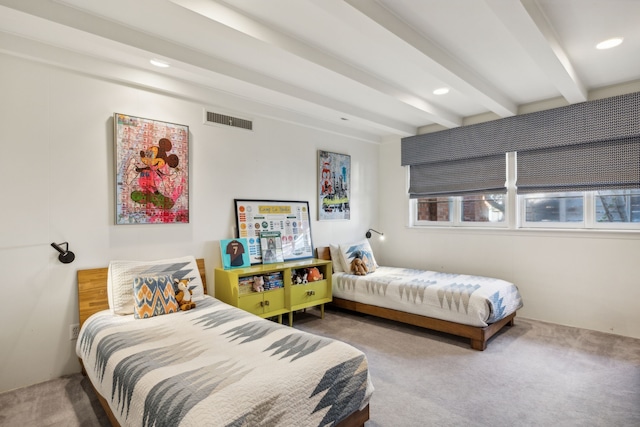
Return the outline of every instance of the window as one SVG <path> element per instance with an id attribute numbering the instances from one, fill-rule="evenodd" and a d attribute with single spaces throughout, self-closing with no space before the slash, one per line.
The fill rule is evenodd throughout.
<path id="1" fill-rule="evenodd" d="M 569 192 L 565 193 L 548 193 L 528 194 L 519 196 L 520 204 L 520 219 L 522 227 L 552 227 L 556 226 L 571 227 L 582 226 L 584 221 L 584 194 L 580 192 Z"/>
<path id="2" fill-rule="evenodd" d="M 445 225 L 449 226 L 456 225 L 496 225 L 505 221 L 506 194 L 493 194 L 491 195 L 472 195 L 452 197 L 443 197 L 421 198 L 412 200 L 415 217 L 414 225 Z"/>
<path id="3" fill-rule="evenodd" d="M 595 221 L 602 224 L 621 223 L 640 223 L 640 190 L 611 190 L 609 191 L 598 191 L 594 193 L 595 203 Z"/>
<path id="4" fill-rule="evenodd" d="M 505 221 L 506 198 L 506 194 L 491 194 L 489 195 L 477 195 L 463 196 L 461 199 L 461 222 L 482 222 L 497 223 Z"/>
<path id="5" fill-rule="evenodd" d="M 533 194 L 520 195 L 521 227 L 551 227 L 601 229 L 640 229 L 640 190 L 602 190 L 585 192 Z"/>
<path id="6" fill-rule="evenodd" d="M 408 191 L 410 199 L 451 196 L 449 216 L 451 226 L 528 227 L 559 227 L 576 229 L 609 228 L 640 230 L 638 215 L 638 192 L 640 184 L 640 123 L 637 119 L 640 108 L 640 92 L 636 92 L 554 108 L 402 138 L 401 165 L 408 167 Z M 505 194 L 505 199 L 469 198 L 473 194 Z M 443 220 L 437 217 L 425 225 L 444 225 Z M 505 186 L 505 162 L 508 172 Z M 412 211 L 413 220 L 418 214 Z"/>
<path id="7" fill-rule="evenodd" d="M 411 225 L 422 226 L 512 228 L 601 229 L 640 230 L 640 189 L 535 193 L 516 195 L 515 181 L 515 164 L 516 158 L 508 158 L 507 177 L 507 193 L 484 194 L 444 197 L 427 197 L 411 199 L 411 211 L 414 219 Z M 514 220 L 509 220 L 510 215 L 514 216 Z M 514 203 L 509 203 L 509 199 L 514 199 Z"/>
<path id="8" fill-rule="evenodd" d="M 415 224 L 424 225 L 436 223 L 440 225 L 445 224 L 451 224 L 451 217 L 453 198 L 451 197 L 434 197 L 430 198 L 413 199 L 413 201 L 415 208 Z"/>

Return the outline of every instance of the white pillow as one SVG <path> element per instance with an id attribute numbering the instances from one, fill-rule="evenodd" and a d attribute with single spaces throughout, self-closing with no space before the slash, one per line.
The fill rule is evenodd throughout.
<path id="1" fill-rule="evenodd" d="M 334 273 L 345 272 L 345 270 L 342 261 L 342 257 L 340 249 L 338 245 L 330 245 L 329 247 L 330 251 L 330 255 L 333 263 L 333 267 Z"/>
<path id="2" fill-rule="evenodd" d="M 116 260 L 109 263 L 107 285 L 109 308 L 116 314 L 134 314 L 134 304 L 133 283 L 135 278 L 141 276 L 151 276 L 170 275 L 175 279 L 190 279 L 189 288 L 193 293 L 193 301 L 204 299 L 204 288 L 195 257 L 191 256 L 178 258 L 150 261 L 136 261 Z"/>
<path id="3" fill-rule="evenodd" d="M 364 239 L 360 241 L 348 244 L 340 244 L 340 249 L 343 266 L 345 272 L 351 272 L 351 263 L 358 252 L 361 258 L 366 264 L 369 272 L 374 272 L 378 266 L 374 256 L 368 239 Z"/>

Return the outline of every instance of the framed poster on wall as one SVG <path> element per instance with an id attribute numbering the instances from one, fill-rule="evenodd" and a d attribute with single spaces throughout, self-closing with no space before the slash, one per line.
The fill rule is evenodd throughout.
<path id="1" fill-rule="evenodd" d="M 115 224 L 146 224 L 189 223 L 189 164 L 189 126 L 115 113 L 114 118 L 116 197 Z"/>
<path id="2" fill-rule="evenodd" d="M 282 260 L 288 261 L 313 257 L 313 249 L 310 221 L 309 204 L 305 201 L 259 200 L 235 199 L 235 206 L 237 238 L 247 238 L 251 265 L 262 263 L 262 251 L 260 242 L 261 232 L 279 232 L 282 249 Z"/>
<path id="3" fill-rule="evenodd" d="M 318 150 L 318 220 L 331 220 L 350 219 L 350 183 L 351 160 L 350 156 L 326 151 Z"/>

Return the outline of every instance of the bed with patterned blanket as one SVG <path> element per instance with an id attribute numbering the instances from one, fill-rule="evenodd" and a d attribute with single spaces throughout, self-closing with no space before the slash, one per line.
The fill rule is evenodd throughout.
<path id="1" fill-rule="evenodd" d="M 523 306 L 522 299 L 517 287 L 513 283 L 495 278 L 412 269 L 382 266 L 377 266 L 374 271 L 364 275 L 356 275 L 346 271 L 335 271 L 333 275 L 333 305 L 363 313 L 370 314 L 465 337 L 470 339 L 471 347 L 478 350 L 484 350 L 488 340 L 506 325 L 513 325 L 516 311 Z M 331 259 L 331 249 L 322 247 L 318 251 L 318 258 Z M 371 249 L 364 247 L 364 253 Z"/>
<path id="2" fill-rule="evenodd" d="M 149 426 L 233 426 L 256 425 L 283 426 L 363 426 L 368 417 L 368 403 L 373 390 L 365 354 L 345 343 L 311 334 L 258 317 L 206 295 L 199 296 L 194 309 L 144 318 L 118 314 L 104 307 L 106 300 L 97 305 L 96 299 L 104 299 L 105 291 L 97 291 L 99 282 L 106 279 L 107 269 L 78 271 L 81 328 L 76 350 L 86 373 L 114 425 Z"/>

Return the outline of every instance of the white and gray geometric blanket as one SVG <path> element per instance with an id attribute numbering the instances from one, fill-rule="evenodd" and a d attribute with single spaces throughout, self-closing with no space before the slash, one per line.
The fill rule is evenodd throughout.
<path id="1" fill-rule="evenodd" d="M 362 276 L 336 272 L 333 276 L 333 296 L 339 298 L 468 325 L 484 327 L 507 316 L 523 306 L 522 299 L 516 286 L 509 282 L 494 278 L 381 266 L 372 273 Z"/>
<path id="2" fill-rule="evenodd" d="M 83 326 L 75 349 L 92 383 L 109 404 L 121 426 L 332 426 L 368 403 L 373 391 L 366 356 L 360 351 L 345 343 L 307 333 L 263 319 L 207 296 L 189 311 L 156 316 L 148 319 L 134 319 L 132 315 L 114 315 L 107 310 L 93 315 Z"/>

